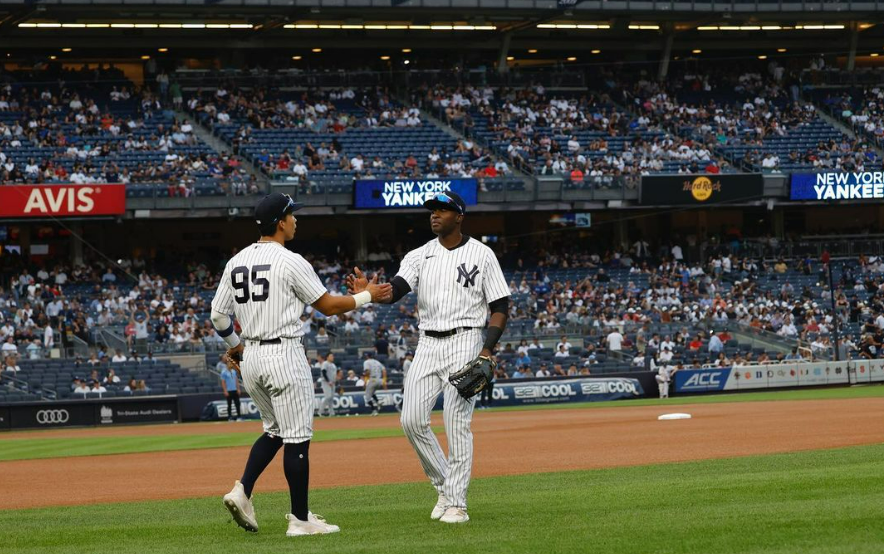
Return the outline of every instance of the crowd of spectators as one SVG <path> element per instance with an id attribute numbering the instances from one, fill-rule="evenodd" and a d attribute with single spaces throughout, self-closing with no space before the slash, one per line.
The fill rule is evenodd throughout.
<path id="1" fill-rule="evenodd" d="M 258 187 L 236 156 L 215 153 L 198 139 L 190 122 L 173 117 L 166 112 L 160 98 L 146 88 L 113 85 L 110 91 L 92 90 L 85 92 L 78 88 L 54 87 L 14 88 L 7 83 L 0 94 L 0 184 L 69 182 L 77 184 L 98 183 L 161 183 L 169 185 L 170 195 L 191 195 L 195 183 L 219 183 L 226 192 L 233 194 L 255 193 Z"/>

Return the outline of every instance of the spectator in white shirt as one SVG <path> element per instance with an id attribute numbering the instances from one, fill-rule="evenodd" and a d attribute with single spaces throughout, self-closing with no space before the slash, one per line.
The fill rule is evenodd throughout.
<path id="1" fill-rule="evenodd" d="M 623 335 L 619 331 L 615 329 L 610 332 L 606 338 L 606 342 L 609 350 L 614 351 L 622 351 L 622 343 L 624 339 Z"/>

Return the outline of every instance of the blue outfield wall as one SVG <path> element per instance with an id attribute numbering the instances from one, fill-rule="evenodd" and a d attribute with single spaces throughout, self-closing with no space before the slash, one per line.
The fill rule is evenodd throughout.
<path id="1" fill-rule="evenodd" d="M 516 383 L 507 382 L 495 384 L 492 393 L 494 407 L 573 402 L 602 401 L 644 397 L 648 381 L 653 383 L 653 373 L 643 372 L 643 376 L 568 379 L 520 382 Z M 363 392 L 349 392 L 335 395 L 333 403 L 336 414 L 346 415 L 368 414 L 371 410 L 367 407 Z M 395 412 L 402 398 L 401 389 L 379 390 L 377 394 L 382 412 Z M 226 400 L 209 402 L 203 410 L 201 420 L 222 420 L 227 418 L 227 404 Z M 257 406 L 248 398 L 243 398 L 242 407 L 245 418 L 255 419 L 259 418 Z M 444 406 L 441 394 L 433 409 L 440 410 Z M 318 409 L 322 400 L 322 395 L 315 395 L 315 408 Z"/>

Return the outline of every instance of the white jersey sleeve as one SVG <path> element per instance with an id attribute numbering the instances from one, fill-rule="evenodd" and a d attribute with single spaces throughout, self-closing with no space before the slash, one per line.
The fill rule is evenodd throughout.
<path id="1" fill-rule="evenodd" d="M 328 292 L 320 280 L 312 266 L 300 255 L 295 255 L 290 258 L 291 262 L 291 267 L 292 286 L 296 296 L 306 305 L 311 305 Z"/>
<path id="2" fill-rule="evenodd" d="M 419 282 L 420 265 L 423 247 L 411 251 L 404 257 L 400 265 L 399 271 L 397 275 L 406 281 L 412 290 L 416 292 Z"/>
<path id="3" fill-rule="evenodd" d="M 211 306 L 212 311 L 227 315 L 234 313 L 234 291 L 230 281 L 230 274 L 229 267 L 226 265 L 215 293 Z"/>
<path id="4" fill-rule="evenodd" d="M 496 255 L 490 248 L 488 248 L 485 263 L 483 285 L 483 291 L 487 302 L 490 303 L 496 300 L 510 296 L 510 291 Z"/>

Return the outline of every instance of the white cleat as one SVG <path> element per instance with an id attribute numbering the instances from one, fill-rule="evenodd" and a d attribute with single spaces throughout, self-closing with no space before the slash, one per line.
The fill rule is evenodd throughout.
<path id="1" fill-rule="evenodd" d="M 431 513 L 431 520 L 438 520 L 444 515 L 446 510 L 449 506 L 449 502 L 444 494 L 439 494 L 438 500 Z"/>
<path id="2" fill-rule="evenodd" d="M 308 521 L 301 521 L 292 514 L 287 514 L 286 517 L 289 522 L 286 535 L 290 537 L 297 536 L 336 533 L 341 529 L 336 525 L 328 524 L 323 517 L 308 512 Z"/>
<path id="3" fill-rule="evenodd" d="M 257 532 L 258 528 L 253 505 L 251 501 L 246 495 L 242 484 L 237 480 L 232 490 L 223 497 L 224 504 L 237 524 L 244 529 L 251 532 Z"/>
<path id="4" fill-rule="evenodd" d="M 445 512 L 440 519 L 441 522 L 448 523 L 463 523 L 468 522 L 470 518 L 467 513 L 466 509 L 450 506 L 445 511 Z"/>

